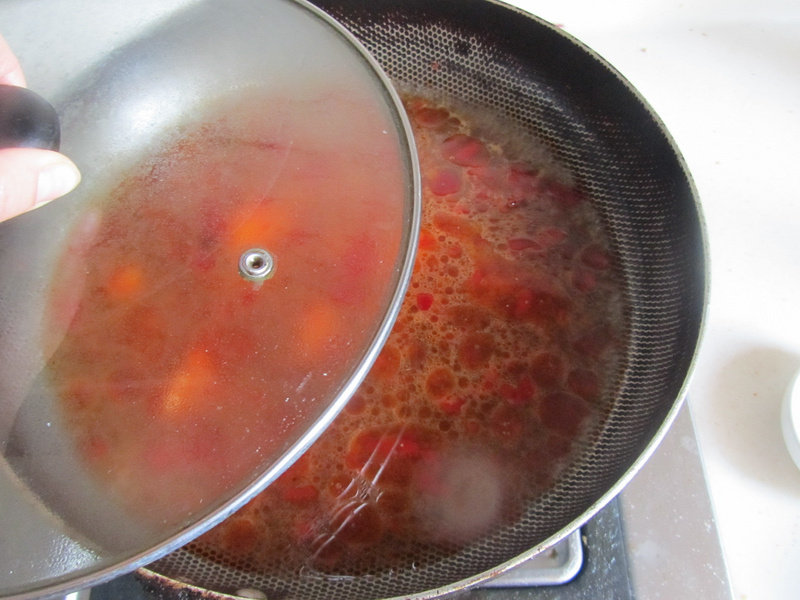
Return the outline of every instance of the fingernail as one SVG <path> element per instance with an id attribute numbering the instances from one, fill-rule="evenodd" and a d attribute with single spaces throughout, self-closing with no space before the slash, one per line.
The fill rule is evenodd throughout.
<path id="1" fill-rule="evenodd" d="M 57 198 L 73 190 L 80 183 L 81 175 L 77 168 L 71 163 L 66 162 L 52 165 L 43 169 L 39 174 L 37 184 L 36 205 L 38 206 Z"/>

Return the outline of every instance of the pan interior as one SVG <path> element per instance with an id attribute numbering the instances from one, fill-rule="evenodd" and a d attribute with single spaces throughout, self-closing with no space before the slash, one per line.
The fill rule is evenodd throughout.
<path id="1" fill-rule="evenodd" d="M 321 0 L 316 2 L 355 34 L 400 87 L 419 88 L 475 106 L 488 107 L 542 141 L 573 176 L 603 217 L 625 284 L 626 349 L 615 379 L 610 411 L 579 458 L 551 490 L 529 505 L 517 523 L 496 531 L 453 554 L 431 552 L 418 556 L 413 568 L 371 573 L 357 577 L 326 577 L 312 574 L 291 581 L 223 566 L 183 550 L 170 555 L 150 567 L 151 571 L 226 593 L 250 587 L 293 597 L 366 598 L 419 594 L 426 598 L 452 589 L 453 581 L 472 580 L 532 549 L 554 542 L 588 519 L 617 492 L 626 475 L 641 462 L 670 421 L 680 401 L 698 341 L 705 299 L 703 234 L 698 205 L 688 173 L 663 126 L 630 86 L 606 63 L 551 26 L 495 2 L 349 2 L 338 0 Z"/>

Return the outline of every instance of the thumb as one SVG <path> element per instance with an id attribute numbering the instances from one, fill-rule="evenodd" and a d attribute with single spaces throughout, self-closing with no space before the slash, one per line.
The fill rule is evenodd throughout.
<path id="1" fill-rule="evenodd" d="M 76 166 L 66 156 L 53 151 L 30 148 L 0 149 L 0 221 L 10 218 L 46 203 L 73 190 L 80 181 L 80 173 Z"/>

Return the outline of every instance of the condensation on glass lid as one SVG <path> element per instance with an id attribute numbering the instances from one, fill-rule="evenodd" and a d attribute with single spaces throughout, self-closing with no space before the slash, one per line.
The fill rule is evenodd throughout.
<path id="1" fill-rule="evenodd" d="M 3 379 L 4 402 L 1 444 L 20 506 L 3 503 L 0 525 L 9 531 L 32 520 L 17 518 L 31 497 L 38 502 L 34 519 L 45 537 L 3 536 L 21 542 L 6 551 L 13 559 L 0 577 L 0 593 L 61 593 L 80 569 L 80 588 L 98 571 L 127 566 L 131 556 L 154 558 L 165 540 L 185 542 L 283 470 L 324 426 L 356 386 L 389 329 L 411 265 L 417 213 L 413 151 L 396 96 L 370 58 L 341 29 L 305 2 L 238 0 L 230 3 L 182 2 L 163 6 L 150 21 L 120 3 L 113 35 L 96 37 L 106 26 L 91 20 L 66 24 L 53 41 L 52 54 L 66 57 L 63 72 L 76 78 L 51 84 L 62 121 L 62 150 L 81 166 L 83 182 L 73 195 L 3 229 L 0 267 L 10 285 L 0 296 L 0 351 L 8 377 Z M 87 562 L 75 570 L 50 556 L 62 537 L 87 550 Z M 84 40 L 113 40 L 113 47 L 83 48 Z M 32 49 L 23 43 L 16 49 L 23 57 Z"/>

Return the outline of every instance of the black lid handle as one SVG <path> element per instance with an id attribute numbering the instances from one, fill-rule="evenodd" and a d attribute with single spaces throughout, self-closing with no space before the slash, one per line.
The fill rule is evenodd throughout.
<path id="1" fill-rule="evenodd" d="M 0 85 L 0 148 L 30 147 L 58 151 L 60 144 L 60 124 L 58 116 L 54 108 L 39 95 L 26 88 L 8 85 Z"/>

